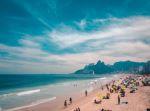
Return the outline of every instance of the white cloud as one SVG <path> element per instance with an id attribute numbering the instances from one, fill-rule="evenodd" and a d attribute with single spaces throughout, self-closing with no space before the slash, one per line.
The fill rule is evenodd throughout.
<path id="1" fill-rule="evenodd" d="M 150 24 L 150 17 L 131 17 L 127 18 L 121 18 L 123 19 L 115 18 L 111 18 L 97 21 L 92 23 L 100 22 L 104 22 L 111 21 L 110 24 L 100 28 L 97 30 L 88 32 L 84 32 L 80 31 L 68 26 L 62 25 L 58 28 L 54 29 L 53 31 L 46 34 L 45 37 L 36 37 L 36 39 L 30 39 L 30 37 L 20 40 L 19 42 L 22 46 L 9 46 L 4 44 L 0 44 L 0 52 L 7 53 L 7 56 L 0 56 L 0 69 L 4 71 L 8 71 L 5 69 L 9 69 L 9 72 L 20 72 L 24 71 L 27 73 L 52 73 L 56 72 L 61 73 L 73 72 L 73 71 L 82 67 L 86 64 L 93 62 L 96 62 L 99 58 L 107 63 L 112 63 L 116 61 L 122 60 L 145 61 L 150 59 Z M 44 47 L 40 44 L 44 42 L 42 41 L 47 41 L 47 43 L 52 42 L 57 45 L 59 50 L 63 50 L 67 48 L 71 50 L 76 49 L 76 53 L 72 53 L 56 54 L 45 51 L 41 48 Z M 86 23 L 83 22 L 81 26 Z"/>
<path id="2" fill-rule="evenodd" d="M 111 25 L 105 26 L 105 27 L 95 31 L 89 32 L 83 32 L 75 30 L 73 30 L 69 32 L 64 30 L 65 31 L 54 30 L 50 33 L 48 34 L 52 41 L 57 44 L 60 48 L 64 48 L 71 47 L 75 45 L 77 45 L 90 40 L 96 40 L 106 39 L 110 39 L 110 38 L 114 40 L 120 39 L 127 40 L 136 40 L 145 39 L 149 39 L 150 34 L 149 29 L 150 31 L 150 17 L 128 17 L 130 18 L 116 19 L 114 20 L 118 22 L 111 23 Z M 67 31 L 67 28 L 66 29 Z"/>
<path id="3" fill-rule="evenodd" d="M 31 47 L 13 47 L 1 44 L 0 45 L 0 51 L 8 53 L 8 56 L 6 57 L 1 57 L 0 60 L 0 69 L 4 70 L 4 68 L 7 72 L 6 68 L 9 68 L 9 71 L 14 71 L 11 73 L 18 71 L 20 68 L 20 74 L 22 69 L 23 72 L 24 70 L 26 74 L 28 72 L 35 73 L 41 73 L 43 70 L 43 73 L 55 73 L 53 72 L 62 73 L 71 72 L 79 68 L 86 63 L 87 65 L 86 59 L 83 61 L 80 60 L 80 54 L 71 54 L 57 55 L 49 53 L 46 52 L 40 49 Z M 87 55 L 86 54 L 82 54 L 83 58 L 87 57 Z M 90 61 L 90 54 L 88 58 Z M 44 70 L 45 69 L 47 70 Z"/>
<path id="4" fill-rule="evenodd" d="M 37 42 L 32 41 L 27 39 L 23 39 L 19 40 L 20 43 L 21 44 L 26 47 L 32 47 L 39 48 L 40 46 L 41 45 Z"/>

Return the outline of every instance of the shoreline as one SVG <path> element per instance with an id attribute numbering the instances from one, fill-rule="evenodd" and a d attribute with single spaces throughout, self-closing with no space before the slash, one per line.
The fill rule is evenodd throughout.
<path id="1" fill-rule="evenodd" d="M 117 105 L 117 100 L 116 102 L 117 94 L 115 93 L 111 94 L 111 98 L 110 100 L 102 101 L 102 105 L 95 105 L 93 102 L 95 98 L 96 98 L 98 93 L 105 94 L 109 91 L 106 90 L 106 84 L 112 84 L 112 80 L 109 81 L 101 86 L 100 86 L 96 88 L 90 92 L 88 92 L 88 96 L 86 98 L 84 92 L 75 93 L 69 94 L 66 96 L 59 96 L 54 100 L 42 103 L 39 104 L 34 106 L 30 106 L 28 107 L 15 110 L 12 111 L 74 111 L 75 108 L 80 107 L 81 109 L 81 111 L 100 111 L 99 109 L 103 107 L 106 109 L 111 109 L 110 105 L 113 105 L 114 108 L 112 109 L 116 108 L 117 109 L 111 111 L 120 111 L 120 108 L 124 108 L 124 106 L 126 110 L 121 110 L 124 111 L 131 111 L 127 108 L 126 108 L 125 104 L 120 106 Z M 123 98 L 122 102 L 123 101 L 126 102 L 126 101 L 130 103 L 132 101 L 133 103 L 131 104 L 135 106 L 133 107 L 136 107 L 136 104 L 133 104 L 134 102 L 136 103 L 137 100 L 141 102 L 141 103 L 138 104 L 141 105 L 141 109 L 146 106 L 143 105 L 143 103 L 148 107 L 150 104 L 150 102 L 145 99 L 145 98 L 149 97 L 150 99 L 150 89 L 147 89 L 150 87 L 139 87 L 137 93 L 135 93 L 136 97 L 134 99 L 134 95 L 129 93 L 129 90 L 125 91 L 127 92 L 127 97 Z M 64 100 L 66 100 L 70 98 L 70 96 L 73 100 L 73 103 L 66 108 L 62 105 L 64 105 Z M 128 76 L 138 76 L 136 75 L 126 74 L 124 75 L 118 76 L 115 81 L 120 80 L 120 78 L 124 79 L 125 78 Z M 147 93 L 149 94 L 148 96 L 143 94 L 143 93 Z M 143 101 L 140 100 L 141 97 L 144 97 Z M 133 109 L 132 111 L 141 111 L 142 110 L 135 110 Z M 132 106 L 129 105 L 128 107 L 131 107 L 132 110 Z M 103 86 L 104 90 L 102 90 L 102 88 Z M 7 111 L 11 111 L 13 110 L 9 110 Z M 130 99 L 133 98 L 133 100 Z M 147 102 L 143 102 L 144 101 L 145 101 Z"/>
<path id="2" fill-rule="evenodd" d="M 7 110 L 10 111 L 25 111 L 29 110 L 36 111 L 44 111 L 42 110 L 47 111 L 51 110 L 54 111 L 59 111 L 64 109 L 63 103 L 64 105 L 64 100 L 69 99 L 67 98 L 72 97 L 73 101 L 73 103 L 77 102 L 85 98 L 85 96 L 84 92 L 76 92 L 74 93 L 69 94 L 66 96 L 67 95 L 63 96 L 59 96 L 54 100 L 47 102 L 42 103 L 37 105 L 32 106 L 28 105 L 29 106 L 20 109 L 14 110 Z M 98 85 L 93 87 L 95 88 L 91 91 L 89 92 L 88 90 L 88 95 L 90 95 L 97 92 L 97 91 L 101 90 L 101 87 L 104 87 L 106 83 L 108 83 L 113 82 L 111 81 L 115 79 L 117 80 L 121 77 L 126 75 L 128 74 L 122 75 L 123 74 L 115 76 L 114 74 L 114 78 L 108 81 L 102 85 L 103 84 L 96 84 Z M 100 85 L 102 86 L 99 86 Z"/>
<path id="3" fill-rule="evenodd" d="M 129 88 L 127 88 L 125 92 L 127 92 L 126 93 L 125 97 L 121 97 L 121 102 L 122 103 L 118 104 L 118 93 L 111 93 L 110 99 L 102 99 L 102 102 L 100 104 L 96 104 L 94 103 L 94 99 L 97 98 L 97 93 L 100 92 L 100 93 L 106 95 L 104 94 L 108 93 L 107 89 L 105 88 L 106 89 L 102 91 L 102 90 L 97 91 L 89 96 L 89 97 L 75 103 L 70 107 L 65 109 L 59 110 L 62 111 L 75 111 L 75 108 L 80 107 L 80 110 L 83 111 L 102 111 L 103 108 L 104 110 L 105 111 L 150 111 L 145 109 L 150 109 L 150 86 L 143 86 L 142 82 L 141 81 L 140 84 L 137 88 L 139 88 L 133 93 L 129 92 L 132 90 Z M 135 75 L 135 79 L 136 78 L 135 74 L 134 76 L 133 74 L 133 79 Z M 150 76 L 149 77 L 150 79 Z"/>
<path id="4" fill-rule="evenodd" d="M 44 104 L 43 99 L 45 102 L 45 98 L 46 100 L 53 97 L 57 97 L 59 99 L 66 96 L 68 94 L 72 94 L 72 92 L 78 92 L 85 89 L 86 88 L 87 90 L 87 87 L 91 81 L 95 81 L 93 80 L 98 79 L 99 75 L 98 77 L 88 76 L 87 77 L 85 76 L 86 79 L 85 80 L 83 76 L 80 81 L 79 78 L 78 80 L 79 76 L 76 76 L 77 80 L 76 81 L 72 79 L 72 81 L 66 81 L 54 84 L 39 86 L 31 88 L 32 87 L 26 88 L 18 89 L 5 94 L 0 95 L 2 98 L 0 102 L 2 103 L 2 107 L 0 109 L 7 111 L 8 110 L 10 111 L 18 109 L 16 110 L 18 110 L 26 108 L 33 106 L 35 106 L 41 103 L 41 100 Z M 17 100 L 21 99 L 19 103 L 14 103 L 14 104 L 8 101 L 7 100 L 9 100 L 9 98 L 14 101 L 17 97 Z M 100 78 L 103 78 L 103 76 L 101 77 L 100 75 Z M 76 84 L 79 86 L 74 86 Z M 66 92 L 67 92 L 67 94 L 63 93 Z M 42 96 L 38 98 L 38 96 Z M 67 89 L 66 90 L 66 91 L 63 90 Z M 5 100 L 5 98 L 6 99 L 6 103 Z M 10 105 L 12 104 L 13 106 Z M 37 99 L 36 97 L 37 95 Z M 15 101 L 17 102 L 19 101 Z M 87 79 L 88 78 L 90 79 Z M 47 95 L 44 95 L 45 94 Z M 26 102 L 27 101 L 29 102 Z"/>

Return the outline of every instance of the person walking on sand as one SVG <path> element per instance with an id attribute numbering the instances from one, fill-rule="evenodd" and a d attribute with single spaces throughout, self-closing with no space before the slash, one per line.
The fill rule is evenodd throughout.
<path id="1" fill-rule="evenodd" d="M 79 106 L 78 109 L 77 107 L 78 111 L 80 111 L 80 110 Z"/>
<path id="2" fill-rule="evenodd" d="M 120 96 L 118 94 L 118 104 L 120 104 Z"/>
<path id="3" fill-rule="evenodd" d="M 67 100 L 65 100 L 64 103 L 64 107 L 67 107 Z"/>
<path id="4" fill-rule="evenodd" d="M 72 98 L 71 97 L 69 98 L 70 104 L 72 104 Z"/>
<path id="5" fill-rule="evenodd" d="M 88 93 L 86 89 L 85 94 L 86 97 Z"/>

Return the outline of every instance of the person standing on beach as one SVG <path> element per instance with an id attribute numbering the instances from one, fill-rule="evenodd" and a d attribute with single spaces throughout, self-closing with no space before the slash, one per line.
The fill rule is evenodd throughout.
<path id="1" fill-rule="evenodd" d="M 109 87 L 107 83 L 106 86 L 106 87 L 109 92 Z"/>
<path id="2" fill-rule="evenodd" d="M 120 104 L 120 96 L 118 94 L 118 104 Z"/>
<path id="3" fill-rule="evenodd" d="M 86 97 L 88 93 L 86 89 L 85 94 Z"/>
<path id="4" fill-rule="evenodd" d="M 64 107 L 67 107 L 67 100 L 65 100 L 64 103 Z"/>
<path id="5" fill-rule="evenodd" d="M 72 104 L 72 98 L 71 97 L 69 98 L 70 104 Z"/>

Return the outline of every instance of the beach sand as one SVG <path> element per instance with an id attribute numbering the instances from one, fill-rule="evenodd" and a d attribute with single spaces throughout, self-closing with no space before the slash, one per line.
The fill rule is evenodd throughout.
<path id="1" fill-rule="evenodd" d="M 50 102 L 45 103 L 35 106 L 27 108 L 25 108 L 18 111 L 74 111 L 75 108 L 80 107 L 80 110 L 83 111 L 101 111 L 99 110 L 103 108 L 105 109 L 115 111 L 146 111 L 147 108 L 150 108 L 150 87 L 148 86 L 142 86 L 140 82 L 140 86 L 138 86 L 138 90 L 134 93 L 130 93 L 130 91 L 127 87 L 126 91 L 126 95 L 125 97 L 121 97 L 121 102 L 128 102 L 128 104 L 121 103 L 119 106 L 117 102 L 118 93 L 111 93 L 110 98 L 111 99 L 103 99 L 101 104 L 96 104 L 94 103 L 94 99 L 98 97 L 96 96 L 100 93 L 101 94 L 105 94 L 108 92 L 105 86 L 104 90 L 100 89 L 100 88 L 93 91 L 89 93 L 87 97 L 85 97 L 84 93 L 82 94 L 74 94 L 74 96 L 72 96 L 73 102 L 72 104 L 67 106 L 67 108 L 66 108 L 63 106 L 64 98 L 67 99 L 68 99 L 69 95 L 67 98 L 63 97 L 58 97 L 58 99 Z"/>

